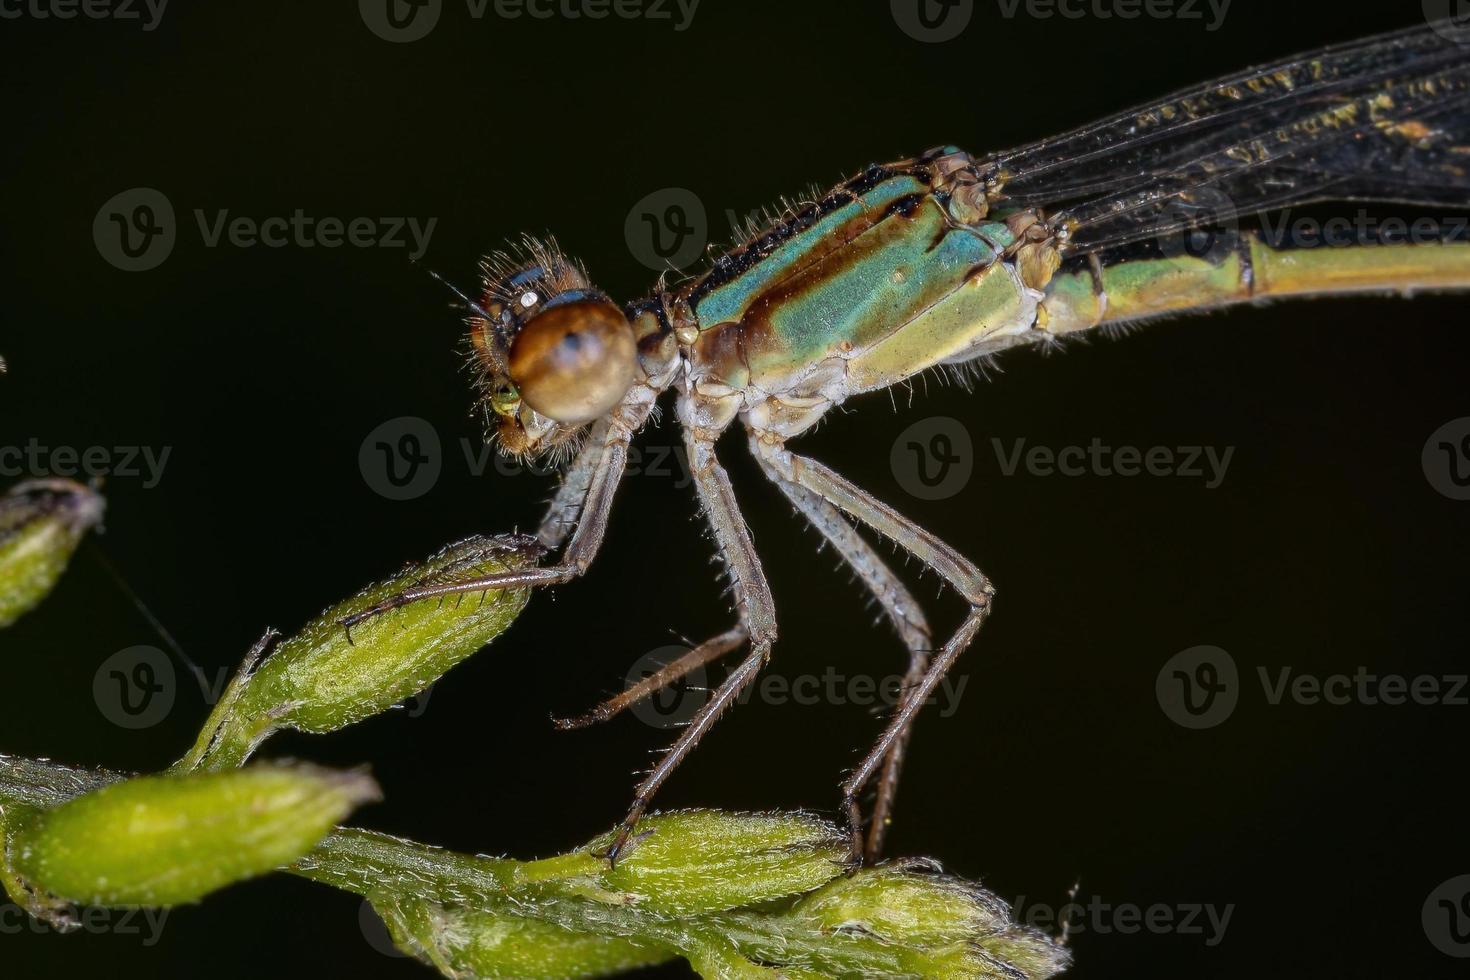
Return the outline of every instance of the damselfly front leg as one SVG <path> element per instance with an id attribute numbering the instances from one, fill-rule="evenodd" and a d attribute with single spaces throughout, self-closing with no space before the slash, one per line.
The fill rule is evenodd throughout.
<path id="1" fill-rule="evenodd" d="M 716 458 L 713 438 L 706 437 L 697 427 L 685 424 L 685 439 L 690 469 L 702 508 L 708 520 L 729 576 L 741 630 L 749 637 L 750 650 L 685 727 L 682 732 L 636 789 L 634 801 L 607 854 L 611 859 L 617 858 L 656 792 L 726 710 L 753 681 L 768 661 L 777 630 L 773 599 L 744 518 L 740 512 L 727 474 Z"/>
<path id="2" fill-rule="evenodd" d="M 629 442 L 672 380 L 675 353 L 669 344 L 640 350 L 639 337 L 623 310 L 590 286 L 582 269 L 551 247 L 529 242 L 526 256 L 501 255 L 485 260 L 483 301 L 470 301 L 470 335 L 481 394 L 497 421 L 493 435 L 507 452 L 522 456 L 553 455 L 582 444 L 538 531 L 538 540 L 549 549 L 559 546 L 570 531 L 571 537 L 559 561 L 549 566 L 408 590 L 342 621 L 346 628 L 417 600 L 515 587 L 539 587 L 565 583 L 586 572 L 604 539 L 611 504 L 626 469 Z"/>
<path id="3" fill-rule="evenodd" d="M 621 424 L 608 427 L 580 508 L 581 517 L 561 559 L 553 565 L 498 574 L 465 581 L 434 584 L 404 591 L 370 608 L 343 619 L 342 624 L 349 630 L 359 623 L 416 601 L 450 595 L 483 592 L 494 589 L 522 587 L 541 587 L 565 583 L 583 574 L 593 561 L 604 538 L 609 515 L 616 489 L 625 471 L 631 432 Z M 566 515 L 558 514 L 558 527 Z"/>

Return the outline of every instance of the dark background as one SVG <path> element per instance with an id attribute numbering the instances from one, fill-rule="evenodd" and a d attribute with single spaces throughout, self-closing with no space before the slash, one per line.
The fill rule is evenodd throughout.
<path id="1" fill-rule="evenodd" d="M 93 674 L 119 649 L 163 642 L 103 569 L 98 548 L 209 675 L 234 663 L 266 624 L 290 629 L 364 583 L 469 532 L 533 527 L 552 480 L 469 472 L 459 441 L 478 437 L 448 297 L 393 248 L 205 248 L 192 214 L 437 217 L 425 263 L 466 284 L 479 254 L 522 232 L 553 231 L 615 297 L 641 295 L 655 275 L 635 260 L 622 230 L 633 203 L 662 187 L 689 187 L 707 206 L 715 242 L 729 238 L 725 215 L 945 141 L 979 152 L 1040 137 L 1240 65 L 1412 22 L 1419 5 L 1234 2 L 1218 31 L 1197 20 L 1039 19 L 982 1 L 958 40 L 923 44 L 904 33 L 884 4 L 702 2 L 687 31 L 666 20 L 473 19 L 453 0 L 428 39 L 393 45 L 373 36 L 350 4 L 174 2 L 155 31 L 116 21 L 0 20 L 5 85 L 0 278 L 0 445 L 171 447 L 162 482 L 111 478 L 107 534 L 83 549 L 56 595 L 1 638 L 0 751 L 131 769 L 163 768 L 188 746 L 208 707 L 181 671 L 174 709 L 157 726 L 130 732 L 107 721 L 92 693 Z M 1464 828 L 1465 707 L 1268 704 L 1255 672 L 1453 674 L 1466 672 L 1463 562 L 1470 508 L 1435 491 L 1420 466 L 1429 433 L 1470 411 L 1464 298 L 1289 303 L 1173 322 L 1050 357 L 1020 352 L 972 393 L 931 383 L 898 413 L 881 394 L 856 402 L 800 445 L 972 555 L 999 584 L 997 612 L 959 668 L 970 680 L 955 715 L 920 719 L 889 850 L 934 857 L 1028 909 L 1060 906 L 1070 885 L 1106 904 L 1236 906 L 1221 943 L 1179 934 L 1077 935 L 1075 977 L 1451 977 L 1464 968 L 1429 945 L 1419 915 L 1430 890 L 1470 868 Z M 628 479 L 603 554 L 585 580 L 536 597 L 511 632 L 438 685 L 418 718 L 399 711 L 326 738 L 278 738 L 267 752 L 374 768 L 388 799 L 354 818 L 363 825 L 463 850 L 541 856 L 571 847 L 621 818 L 637 769 L 670 735 L 628 715 L 595 731 L 559 734 L 547 722 L 614 691 L 639 656 L 730 624 L 689 489 L 672 476 Z M 7 976 L 426 976 L 365 942 L 354 898 L 277 876 L 172 912 L 157 946 L 125 934 L 0 935 Z M 837 782 L 881 725 L 859 705 L 748 704 L 725 720 L 660 796 L 662 806 L 835 808 Z M 725 452 L 782 614 L 773 672 L 887 675 L 901 669 L 902 648 L 732 438 Z M 1031 444 L 1236 447 L 1219 490 L 1189 479 L 1003 475 L 990 446 L 1023 437 Z M 1203 643 L 1228 649 L 1242 672 L 1241 704 L 1223 726 L 1188 732 L 1160 711 L 1154 680 L 1171 655 Z M 140 185 L 162 190 L 178 212 L 178 245 L 159 268 L 126 274 L 100 258 L 91 223 L 111 196 Z M 959 418 L 974 441 L 975 476 L 957 497 L 929 503 L 905 493 L 888 460 L 902 430 L 931 415 Z M 443 476 L 413 501 L 385 500 L 359 471 L 358 451 L 370 430 L 399 415 L 425 418 L 443 438 Z M 935 625 L 952 629 L 962 609 L 950 596 L 931 602 Z M 644 436 L 655 447 L 676 438 L 667 422 Z"/>

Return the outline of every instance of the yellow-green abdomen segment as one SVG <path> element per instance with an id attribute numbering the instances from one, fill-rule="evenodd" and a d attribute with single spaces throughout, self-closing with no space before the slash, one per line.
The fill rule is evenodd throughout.
<path id="1" fill-rule="evenodd" d="M 1470 289 L 1470 242 L 1277 249 L 1253 235 L 1243 237 L 1238 246 L 1217 259 L 1189 257 L 1132 260 L 1066 272 L 1053 278 L 1042 303 L 1038 326 L 1049 334 L 1064 334 L 1108 323 L 1120 323 L 1159 315 L 1197 311 L 1255 299 Z"/>

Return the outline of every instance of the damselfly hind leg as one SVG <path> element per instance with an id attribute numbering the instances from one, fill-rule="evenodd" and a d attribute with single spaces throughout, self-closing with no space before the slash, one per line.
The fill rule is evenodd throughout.
<path id="1" fill-rule="evenodd" d="M 748 636 L 751 650 L 699 710 L 636 790 L 633 804 L 605 856 L 614 861 L 622 851 L 658 789 L 752 681 L 767 662 L 777 633 L 773 599 L 748 529 L 739 509 L 727 474 L 717 461 L 712 441 L 699 439 L 686 427 L 685 441 L 691 470 L 700 503 L 711 526 L 730 578 L 740 623 L 738 628 Z"/>
<path id="2" fill-rule="evenodd" d="M 918 685 L 928 670 L 932 649 L 932 634 L 920 605 L 878 554 L 834 505 L 816 493 L 783 478 L 757 449 L 756 454 L 766 474 L 843 558 L 878 603 L 906 646 L 910 658 L 897 703 L 901 705 L 908 693 Z M 863 857 L 870 864 L 881 856 L 884 838 L 891 821 L 894 802 L 910 731 L 906 729 L 892 744 L 887 753 L 877 791 Z"/>
<path id="3" fill-rule="evenodd" d="M 873 851 L 875 841 L 881 843 L 883 828 L 877 824 L 864 844 L 859 796 L 877 774 L 895 747 L 903 746 L 917 714 L 941 680 L 972 640 L 989 614 L 995 590 L 985 575 L 971 562 L 948 545 L 817 461 L 790 453 L 780 441 L 768 441 L 756 434 L 751 443 L 780 483 L 793 484 L 811 492 L 891 540 L 942 576 L 970 605 L 969 613 L 914 685 L 908 689 L 888 725 L 866 757 L 842 785 L 843 805 L 852 835 L 853 856 Z"/>

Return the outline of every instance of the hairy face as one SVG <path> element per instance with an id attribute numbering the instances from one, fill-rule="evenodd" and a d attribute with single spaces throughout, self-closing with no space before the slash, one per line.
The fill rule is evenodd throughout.
<path id="1" fill-rule="evenodd" d="M 528 456 L 571 450 L 588 424 L 610 413 L 623 399 L 635 381 L 637 357 L 633 330 L 623 310 L 590 285 L 582 268 L 551 246 L 529 241 L 519 254 L 490 256 L 482 264 L 484 291 L 482 309 L 487 316 L 474 316 L 469 322 L 474 363 L 488 418 L 494 421 L 494 435 L 506 453 Z"/>

